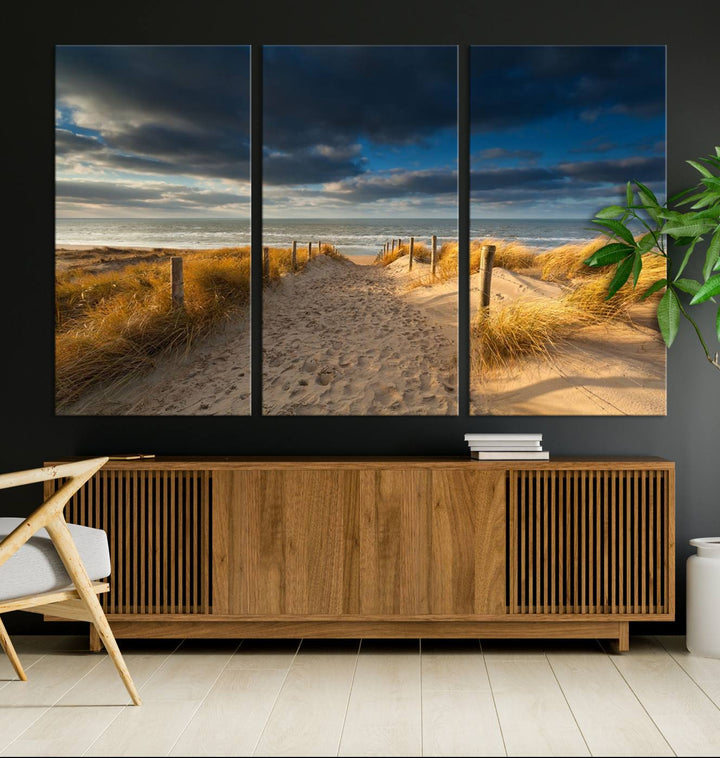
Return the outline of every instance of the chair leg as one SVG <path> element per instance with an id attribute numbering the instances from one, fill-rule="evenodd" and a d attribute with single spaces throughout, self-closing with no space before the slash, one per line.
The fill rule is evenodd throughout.
<path id="1" fill-rule="evenodd" d="M 45 526 L 69 575 L 86 606 L 96 630 L 116 668 L 134 704 L 139 706 L 142 701 L 135 687 L 117 644 L 109 624 L 88 576 L 64 519 L 61 515 Z"/>
<path id="2" fill-rule="evenodd" d="M 27 677 L 21 664 L 13 645 L 1 619 L 0 620 L 0 644 L 5 652 L 20 680 L 27 681 Z"/>

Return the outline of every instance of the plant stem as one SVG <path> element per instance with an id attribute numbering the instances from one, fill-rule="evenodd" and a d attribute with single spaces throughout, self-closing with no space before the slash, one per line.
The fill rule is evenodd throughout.
<path id="1" fill-rule="evenodd" d="M 687 312 L 681 303 L 680 299 L 676 294 L 676 299 L 683 315 L 693 326 L 704 351 L 707 359 L 716 369 L 720 370 L 720 363 L 717 352 L 714 359 L 710 352 L 699 328 L 694 320 Z"/>

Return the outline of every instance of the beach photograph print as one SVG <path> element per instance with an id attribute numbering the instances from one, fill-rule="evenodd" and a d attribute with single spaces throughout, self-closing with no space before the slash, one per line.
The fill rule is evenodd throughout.
<path id="1" fill-rule="evenodd" d="M 263 413 L 267 415 L 457 415 L 457 48 L 450 46 L 270 46 L 263 50 Z"/>
<path id="2" fill-rule="evenodd" d="M 478 415 L 664 415 L 666 411 L 666 352 L 655 315 L 660 292 L 642 301 L 649 284 L 665 276 L 665 258 L 647 255 L 635 289 L 630 281 L 610 301 L 606 298 L 615 267 L 590 268 L 583 262 L 609 241 L 592 219 L 601 208 L 625 202 L 627 181 L 641 182 L 663 202 L 665 195 L 665 48 L 661 46 L 486 46 L 471 47 L 471 284 L 470 367 L 471 413 Z M 637 240 L 647 230 L 630 227 Z"/>
<path id="3" fill-rule="evenodd" d="M 250 59 L 248 46 L 57 46 L 56 51 L 56 201 L 55 366 L 56 414 L 64 415 L 246 415 L 250 413 Z"/>

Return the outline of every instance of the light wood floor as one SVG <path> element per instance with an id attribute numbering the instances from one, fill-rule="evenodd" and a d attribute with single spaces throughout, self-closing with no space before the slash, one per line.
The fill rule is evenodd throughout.
<path id="1" fill-rule="evenodd" d="M 611 655 L 595 642 L 516 643 L 497 641 L 339 641 L 124 641 L 120 643 L 145 705 L 133 708 L 107 656 L 86 652 L 83 637 L 14 637 L 30 681 L 15 681 L 9 663 L 0 652 L 0 756 L 37 755 L 119 756 L 124 755 L 406 756 L 556 755 L 643 756 L 720 754 L 720 661 L 689 656 L 682 637 L 632 637 L 630 654 Z"/>

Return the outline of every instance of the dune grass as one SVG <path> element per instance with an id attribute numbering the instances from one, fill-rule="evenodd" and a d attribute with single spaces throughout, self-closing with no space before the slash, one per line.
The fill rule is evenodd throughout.
<path id="1" fill-rule="evenodd" d="M 582 327 L 620 318 L 630 318 L 630 308 L 641 299 L 643 293 L 651 283 L 664 276 L 666 261 L 662 256 L 647 256 L 635 289 L 629 281 L 611 299 L 607 299 L 608 286 L 615 270 L 592 269 L 583 265 L 585 259 L 607 241 L 603 237 L 589 243 L 564 245 L 537 256 L 540 264 L 535 268 L 541 279 L 562 282 L 566 292 L 557 300 L 522 298 L 506 304 L 491 306 L 488 310 L 478 309 L 471 326 L 471 365 L 474 376 L 493 369 L 508 368 L 514 360 L 528 355 L 548 357 L 552 348 L 562 341 L 570 338 Z M 662 293 L 657 293 L 653 298 L 659 298 Z"/>
<path id="2" fill-rule="evenodd" d="M 243 311 L 249 312 L 250 292 L 250 250 L 246 247 L 196 251 L 183 254 L 185 302 L 182 308 L 172 306 L 170 288 L 170 262 L 166 261 L 129 265 L 117 270 L 89 274 L 81 268 L 59 274 L 56 283 L 56 401 L 59 409 L 77 400 L 98 384 L 128 379 L 155 366 L 158 360 L 169 353 L 187 349 L 196 340 L 207 335 L 222 322 Z M 269 278 L 266 285 L 277 281 L 291 269 L 291 249 L 269 249 Z M 298 250 L 297 271 L 307 267 L 307 251 Z M 331 245 L 323 245 L 322 254 L 333 258 L 342 257 Z"/>

